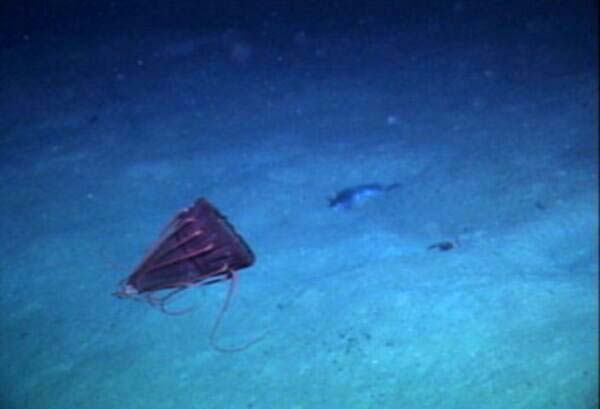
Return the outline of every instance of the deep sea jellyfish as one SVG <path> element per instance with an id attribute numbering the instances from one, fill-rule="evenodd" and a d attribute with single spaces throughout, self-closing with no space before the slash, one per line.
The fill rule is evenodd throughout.
<path id="1" fill-rule="evenodd" d="M 225 352 L 243 350 L 263 337 L 261 337 L 239 347 L 231 348 L 219 347 L 216 342 L 216 334 L 236 287 L 239 270 L 251 266 L 255 260 L 254 254 L 248 245 L 221 213 L 204 198 L 200 198 L 190 207 L 179 212 L 165 228 L 157 241 L 140 264 L 128 277 L 121 281 L 114 295 L 121 298 L 127 298 L 146 302 L 168 314 L 181 314 L 190 310 L 172 311 L 166 308 L 166 303 L 176 294 L 191 287 L 202 286 L 229 280 L 229 286 L 225 300 L 216 318 L 209 336 L 210 344 L 217 350 Z"/>

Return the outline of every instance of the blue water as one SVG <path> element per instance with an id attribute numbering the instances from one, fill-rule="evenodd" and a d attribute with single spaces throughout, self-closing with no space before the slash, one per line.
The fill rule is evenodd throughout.
<path id="1" fill-rule="evenodd" d="M 305 3 L 291 8 L 269 1 L 255 7 L 136 1 L 82 7 L 32 1 L 3 7 L 0 58 L 0 275 L 1 295 L 0 402 L 1 408 L 187 408 L 234 409 L 541 408 L 589 409 L 598 407 L 598 80 L 596 11 L 589 1 L 574 6 L 549 1 L 521 2 L 487 1 L 367 3 Z M 217 336 L 220 346 L 237 346 L 265 334 L 261 341 L 241 352 L 226 354 L 212 350 L 207 339 L 229 283 L 187 289 L 172 301 L 170 308 L 195 307 L 187 315 L 169 316 L 144 304 L 112 297 L 120 280 L 130 274 L 172 216 L 201 196 L 209 200 L 224 213 L 257 255 L 255 266 L 239 271 L 239 285 Z M 372 183 L 401 185 L 346 209 L 330 209 L 327 198 L 344 189 Z M 440 242 L 451 242 L 451 249 L 440 252 Z"/>

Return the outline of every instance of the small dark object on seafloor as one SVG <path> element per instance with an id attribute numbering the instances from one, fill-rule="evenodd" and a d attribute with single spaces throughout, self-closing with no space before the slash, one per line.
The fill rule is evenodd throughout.
<path id="1" fill-rule="evenodd" d="M 144 301 L 168 314 L 180 314 L 188 311 L 170 311 L 165 308 L 167 301 L 176 294 L 188 288 L 212 284 L 230 279 L 230 285 L 224 302 L 217 316 L 209 337 L 210 345 L 219 351 L 226 352 L 242 350 L 261 339 L 256 339 L 245 345 L 234 348 L 224 348 L 216 345 L 216 334 L 224 314 L 228 307 L 236 286 L 238 275 L 237 271 L 250 266 L 254 263 L 255 257 L 251 249 L 222 214 L 204 198 L 199 198 L 193 206 L 178 213 L 167 226 L 156 243 L 133 273 L 120 282 L 118 290 L 113 294 L 118 297 Z M 161 290 L 169 290 L 164 295 L 156 295 Z"/>
<path id="2" fill-rule="evenodd" d="M 442 242 L 435 243 L 427 247 L 427 250 L 448 251 L 454 249 L 458 246 L 458 242 L 448 241 L 440 241 Z"/>

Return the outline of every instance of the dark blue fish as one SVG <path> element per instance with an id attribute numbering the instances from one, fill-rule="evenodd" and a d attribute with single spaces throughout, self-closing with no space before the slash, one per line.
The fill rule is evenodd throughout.
<path id="1" fill-rule="evenodd" d="M 384 185 L 375 183 L 373 184 L 366 184 L 348 188 L 339 191 L 336 195 L 329 199 L 329 207 L 337 209 L 349 209 L 355 206 L 363 203 L 367 200 L 382 193 L 389 191 L 401 186 L 399 183 L 395 183 L 388 185 Z"/>

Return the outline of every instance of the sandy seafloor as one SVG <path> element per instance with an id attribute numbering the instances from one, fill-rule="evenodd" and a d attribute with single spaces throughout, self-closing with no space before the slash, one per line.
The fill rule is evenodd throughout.
<path id="1" fill-rule="evenodd" d="M 388 408 L 595 408 L 598 403 L 598 258 L 597 89 L 596 40 L 543 17 L 502 27 L 492 35 L 485 24 L 471 26 L 464 36 L 445 37 L 447 26 L 425 25 L 375 30 L 369 35 L 299 33 L 275 43 L 245 31 L 151 31 L 137 35 L 113 33 L 99 38 L 30 38 L 2 51 L 0 176 L 1 218 L 1 402 L 3 408 L 233 408 L 237 409 Z M 227 287 L 222 284 L 188 290 L 174 301 L 172 307 L 195 306 L 191 313 L 173 318 L 143 304 L 111 297 L 119 281 L 133 269 L 170 217 L 199 197 L 206 197 L 224 212 L 257 254 L 257 264 L 240 272 L 239 287 L 219 334 L 220 345 L 238 345 L 267 331 L 264 339 L 243 352 L 223 354 L 210 349 L 207 337 Z M 371 182 L 402 185 L 347 211 L 328 208 L 327 197 L 344 188 Z M 458 241 L 458 248 L 443 253 L 426 247 L 443 240 Z"/>

